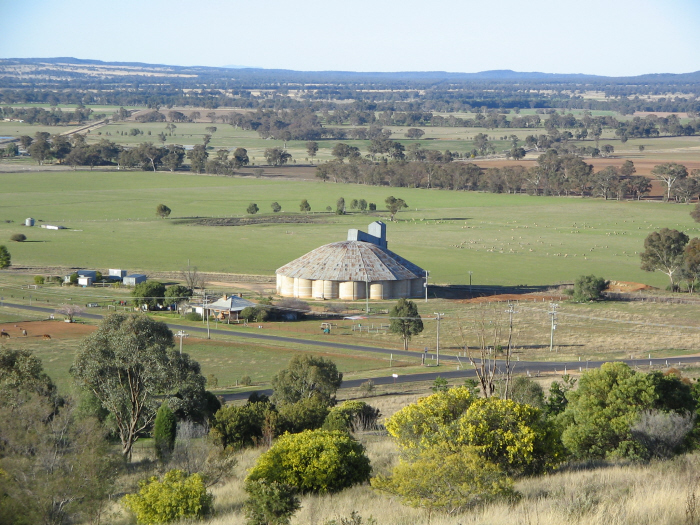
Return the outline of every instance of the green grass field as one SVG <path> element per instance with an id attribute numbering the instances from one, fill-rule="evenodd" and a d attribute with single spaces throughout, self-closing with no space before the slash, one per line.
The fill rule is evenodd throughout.
<path id="1" fill-rule="evenodd" d="M 403 198 L 409 205 L 388 228 L 389 248 L 431 272 L 433 283 L 463 284 L 468 282 L 467 271 L 473 271 L 474 285 L 550 285 L 591 273 L 615 280 L 640 281 L 665 288 L 666 276 L 640 271 L 637 252 L 642 251 L 644 238 L 652 231 L 665 227 L 681 229 L 694 238 L 699 229 L 688 214 L 691 206 L 653 202 L 620 202 L 591 199 L 489 194 L 266 179 L 196 176 L 185 174 L 125 172 L 66 172 L 3 174 L 0 205 L 0 239 L 8 241 L 12 233 L 26 233 L 29 242 L 8 244 L 14 265 L 69 266 L 104 269 L 116 267 L 142 271 L 179 270 L 189 261 L 204 271 L 273 275 L 277 268 L 321 245 L 345 239 L 348 228 L 364 228 L 375 219 L 387 220 L 387 213 L 368 215 L 353 213 L 341 217 L 318 211 L 334 205 L 338 197 L 364 199 L 383 208 L 383 200 L 390 195 Z M 245 216 L 247 204 L 256 202 L 264 214 L 270 214 L 270 202 L 278 201 L 286 213 L 298 214 L 298 203 L 306 197 L 313 211 L 311 224 L 263 224 L 229 227 L 198 226 L 181 218 Z M 69 228 L 57 231 L 22 226 L 26 217 Z M 169 219 L 157 219 L 154 210 L 162 202 L 174 211 Z"/>

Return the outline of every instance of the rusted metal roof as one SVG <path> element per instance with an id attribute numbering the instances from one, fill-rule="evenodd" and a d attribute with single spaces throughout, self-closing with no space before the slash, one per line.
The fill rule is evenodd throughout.
<path id="1" fill-rule="evenodd" d="M 358 241 L 341 241 L 322 246 L 310 252 L 278 269 L 276 273 L 289 277 L 315 280 L 344 281 L 389 281 L 422 278 L 425 274 L 424 270 L 396 254 L 373 243 Z"/>

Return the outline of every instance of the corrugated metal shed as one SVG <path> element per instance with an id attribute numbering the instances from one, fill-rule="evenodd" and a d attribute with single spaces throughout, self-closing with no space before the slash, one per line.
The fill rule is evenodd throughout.
<path id="1" fill-rule="evenodd" d="M 396 254 L 373 243 L 360 241 L 342 241 L 322 246 L 310 252 L 278 269 L 276 273 L 287 277 L 316 280 L 339 281 L 394 281 L 421 278 L 425 275 L 424 270 Z"/>

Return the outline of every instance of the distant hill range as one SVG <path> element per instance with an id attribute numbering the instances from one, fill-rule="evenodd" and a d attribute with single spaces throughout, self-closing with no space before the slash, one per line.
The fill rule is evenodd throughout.
<path id="1" fill-rule="evenodd" d="M 455 82 L 479 82 L 515 83 L 520 82 L 554 84 L 560 83 L 611 84 L 692 84 L 700 82 L 700 71 L 680 74 L 649 74 L 627 77 L 612 77 L 583 74 L 565 74 L 534 72 L 520 72 L 509 70 L 493 70 L 474 73 L 461 73 L 438 71 L 392 72 L 310 71 L 300 71 L 281 69 L 268 69 L 237 66 L 212 67 L 202 66 L 179 66 L 133 62 L 114 62 L 66 57 L 49 58 L 16 58 L 0 59 L 0 77 L 31 77 L 102 78 L 133 76 L 164 77 L 234 78 L 238 79 L 273 80 L 277 82 L 360 82 L 364 81 Z"/>

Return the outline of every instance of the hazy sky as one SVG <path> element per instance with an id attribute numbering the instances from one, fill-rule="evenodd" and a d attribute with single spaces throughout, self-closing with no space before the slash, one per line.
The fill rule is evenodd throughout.
<path id="1" fill-rule="evenodd" d="M 666 72 L 679 73 L 700 70 L 700 0 L 356 0 L 344 2 L 329 0 L 228 0 L 0 0 L 0 58 L 65 56 L 112 61 L 130 61 L 179 65 L 242 66 L 304 70 L 427 71 L 475 72 L 496 69 L 561 73 L 584 73 L 616 76 Z"/>

